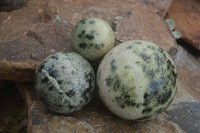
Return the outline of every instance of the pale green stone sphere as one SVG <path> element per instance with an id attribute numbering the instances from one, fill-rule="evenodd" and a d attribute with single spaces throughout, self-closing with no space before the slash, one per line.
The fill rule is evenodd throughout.
<path id="1" fill-rule="evenodd" d="M 78 54 L 73 52 L 58 52 L 56 53 L 51 55 L 44 59 L 44 60 L 38 67 L 36 71 L 35 85 L 35 89 L 40 100 L 45 104 L 48 109 L 54 112 L 61 114 L 68 114 L 79 110 L 85 106 L 90 100 L 92 96 L 94 90 L 95 84 L 95 75 L 92 67 L 88 62 L 87 60 L 82 57 Z"/>
<path id="2" fill-rule="evenodd" d="M 71 33 L 71 39 L 70 37 L 71 45 L 73 50 L 81 55 L 87 59 L 87 60 L 92 61 L 98 60 L 102 58 L 107 52 L 113 48 L 114 44 L 114 34 L 112 29 L 109 24 L 105 21 L 99 18 L 88 18 L 82 20 L 76 24 Z"/>
<path id="3" fill-rule="evenodd" d="M 108 109 L 116 115 L 120 117 L 125 119 L 134 120 L 149 119 L 157 115 L 165 110 L 169 106 L 172 101 L 176 91 L 177 85 L 177 72 L 174 64 L 172 60 L 168 54 L 161 48 L 154 44 L 150 42 L 137 40 L 138 41 L 130 41 L 122 43 L 114 48 L 109 52 L 105 55 L 98 69 L 97 76 L 97 82 L 98 90 L 100 97 Z"/>

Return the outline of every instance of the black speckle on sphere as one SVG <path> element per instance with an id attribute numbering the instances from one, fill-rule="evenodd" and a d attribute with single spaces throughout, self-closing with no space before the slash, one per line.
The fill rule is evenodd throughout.
<path id="1" fill-rule="evenodd" d="M 52 78 L 57 79 L 60 75 L 60 74 L 59 70 L 53 70 L 51 69 L 47 72 L 49 72 L 49 76 L 54 77 Z"/>
<path id="2" fill-rule="evenodd" d="M 81 30 L 83 31 L 80 33 L 85 34 L 85 30 Z"/>
<path id="3" fill-rule="evenodd" d="M 137 61 L 134 63 L 138 64 L 141 62 Z"/>
<path id="4" fill-rule="evenodd" d="M 101 47 L 104 47 L 104 45 L 105 44 L 101 43 Z"/>
<path id="5" fill-rule="evenodd" d="M 156 48 L 152 46 L 147 46 L 147 48 L 154 50 Z"/>
<path id="6" fill-rule="evenodd" d="M 62 84 L 63 81 L 61 80 L 56 81 L 59 83 L 57 84 Z"/>
<path id="7" fill-rule="evenodd" d="M 158 105 L 163 104 L 164 104 L 168 101 L 171 96 L 172 92 L 170 89 L 168 92 L 166 92 L 163 94 L 158 95 L 157 99 L 158 97 Z"/>
<path id="8" fill-rule="evenodd" d="M 79 46 L 80 48 L 85 49 L 87 46 L 87 44 L 85 43 L 80 43 Z"/>
<path id="9" fill-rule="evenodd" d="M 61 105 L 56 105 L 60 108 L 63 106 Z"/>
<path id="10" fill-rule="evenodd" d="M 51 87 L 48 88 L 49 91 L 52 91 L 53 89 L 52 85 Z"/>
<path id="11" fill-rule="evenodd" d="M 74 69 L 71 73 L 73 76 L 75 73 Z"/>
<path id="12" fill-rule="evenodd" d="M 163 49 L 159 47 L 158 50 L 162 53 L 165 51 Z"/>
<path id="13" fill-rule="evenodd" d="M 170 60 L 167 60 L 167 61 L 169 68 L 172 64 Z"/>
<path id="14" fill-rule="evenodd" d="M 91 48 L 93 45 L 93 43 L 91 43 L 88 48 Z"/>
<path id="15" fill-rule="evenodd" d="M 91 24 L 95 24 L 95 21 L 94 20 L 90 20 L 89 23 Z"/>
<path id="16" fill-rule="evenodd" d="M 47 83 L 49 80 L 46 76 L 40 81 L 43 83 Z"/>
<path id="17" fill-rule="evenodd" d="M 134 42 L 137 44 L 143 44 L 140 42 Z"/>
<path id="18" fill-rule="evenodd" d="M 80 23 L 85 24 L 87 20 L 88 19 L 82 19 L 80 22 Z"/>
<path id="19" fill-rule="evenodd" d="M 68 97 L 71 97 L 75 95 L 75 91 L 71 90 L 69 90 L 69 91 L 65 93 Z"/>
<path id="20" fill-rule="evenodd" d="M 132 46 L 131 45 L 126 48 L 128 49 L 132 49 Z"/>
<path id="21" fill-rule="evenodd" d="M 94 38 L 94 36 L 89 34 L 86 34 L 86 38 L 90 40 L 93 40 Z"/>
<path id="22" fill-rule="evenodd" d="M 143 108 L 142 113 L 148 113 L 152 111 L 152 108 L 148 108 L 148 107 L 144 109 Z"/>
<path id="23" fill-rule="evenodd" d="M 58 57 L 54 56 L 51 56 L 52 59 L 58 60 Z"/>
<path id="24" fill-rule="evenodd" d="M 78 37 L 81 38 L 82 36 L 82 34 L 78 34 Z"/>
<path id="25" fill-rule="evenodd" d="M 100 49 L 102 47 L 100 45 L 96 44 L 95 47 L 96 49 Z"/>
<path id="26" fill-rule="evenodd" d="M 127 69 L 131 69 L 131 66 L 125 65 L 124 68 Z"/>
<path id="27" fill-rule="evenodd" d="M 111 86 L 111 85 L 113 81 L 114 80 L 110 77 L 106 78 L 108 79 L 104 79 L 106 80 L 106 84 L 107 86 Z"/>
<path id="28" fill-rule="evenodd" d="M 111 71 L 114 72 L 115 72 L 117 68 L 115 64 L 116 62 L 116 60 L 114 58 L 111 62 Z"/>
<path id="29" fill-rule="evenodd" d="M 139 57 L 140 55 L 145 62 L 147 61 L 148 62 L 149 61 L 151 57 L 145 54 L 145 53 L 141 53 L 140 52 Z"/>

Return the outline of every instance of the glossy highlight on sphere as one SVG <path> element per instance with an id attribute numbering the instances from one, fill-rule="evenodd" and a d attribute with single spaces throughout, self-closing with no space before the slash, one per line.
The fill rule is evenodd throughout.
<path id="1" fill-rule="evenodd" d="M 107 52 L 113 48 L 114 44 L 114 34 L 112 29 L 109 24 L 105 21 L 99 18 L 93 18 L 95 17 L 91 18 L 84 19 L 77 23 L 73 30 L 72 30 L 70 39 L 71 45 L 73 50 L 81 55 L 87 59 L 87 60 L 92 61 L 98 60 L 102 58 Z"/>
<path id="2" fill-rule="evenodd" d="M 35 87 L 37 94 L 41 101 L 45 104 L 48 109 L 54 112 L 61 114 L 68 114 L 79 110 L 87 104 L 90 100 L 92 96 L 94 90 L 95 84 L 95 75 L 92 67 L 84 58 L 77 54 L 73 52 L 58 52 L 56 53 L 51 55 L 46 58 L 38 67 L 36 71 Z"/>
<path id="3" fill-rule="evenodd" d="M 97 80 L 98 92 L 100 97 L 109 110 L 116 115 L 122 118 L 130 120 L 138 120 L 149 119 L 161 113 L 169 106 L 172 101 L 176 91 L 177 85 L 177 72 L 174 64 L 172 60 L 168 54 L 161 48 L 154 44 L 146 41 L 137 40 L 135 41 L 130 41 L 122 43 L 114 48 L 109 52 L 105 55 L 98 69 L 97 76 Z"/>

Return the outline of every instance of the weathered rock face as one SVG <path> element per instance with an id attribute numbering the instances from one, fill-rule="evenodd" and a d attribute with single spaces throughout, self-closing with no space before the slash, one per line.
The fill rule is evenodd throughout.
<path id="1" fill-rule="evenodd" d="M 168 18 L 173 19 L 175 22 L 175 29 L 181 32 L 183 40 L 184 40 L 199 50 L 200 50 L 200 14 L 199 16 L 200 8 L 200 1 L 198 0 L 174 0 L 168 12 Z"/>
<path id="2" fill-rule="evenodd" d="M 0 12 L 0 19 L 1 26 L 0 31 L 0 70 L 0 79 L 5 79 L 19 81 L 33 81 L 33 74 L 38 63 L 47 56 L 52 53 L 63 50 L 71 50 L 69 39 L 70 39 L 70 33 L 75 23 L 86 17 L 99 17 L 110 23 L 115 32 L 116 40 L 123 42 L 129 40 L 134 40 L 141 39 L 152 42 L 159 45 L 159 46 L 168 51 L 175 47 L 175 41 L 164 21 L 157 15 L 155 10 L 144 5 L 137 0 L 119 1 L 110 0 L 96 1 L 89 0 L 83 1 L 79 1 L 63 0 L 59 1 L 51 0 L 41 0 L 37 1 L 31 0 L 21 9 L 8 13 Z"/>
<path id="3" fill-rule="evenodd" d="M 199 83 L 200 75 L 200 61 L 196 58 L 187 52 L 182 48 L 179 45 L 178 50 L 179 51 L 176 55 L 176 59 L 175 57 L 174 62 L 176 64 L 178 73 L 179 81 L 181 82 L 181 86 L 187 91 L 194 97 L 199 101 L 200 101 L 200 81 Z"/>
<path id="4" fill-rule="evenodd" d="M 28 114 L 29 119 L 28 124 L 28 132 L 39 133 L 48 133 L 55 132 L 60 133 L 65 132 L 70 133 L 74 132 L 81 133 L 104 133 L 102 132 L 108 133 L 112 132 L 117 133 L 123 132 L 127 133 L 154 132 L 161 132 L 166 133 L 170 132 L 177 133 L 185 133 L 178 125 L 167 120 L 167 114 L 162 114 L 158 116 L 151 120 L 145 121 L 135 122 L 122 120 L 115 116 L 110 113 L 101 103 L 98 98 L 94 98 L 90 104 L 80 111 L 70 115 L 66 116 L 57 115 L 49 111 L 38 99 L 33 90 L 32 86 L 19 85 L 25 94 L 26 99 L 28 104 Z"/>
<path id="5" fill-rule="evenodd" d="M 23 6 L 23 4 L 28 0 L 1 0 L 0 2 L 1 8 L 0 6 L 0 11 L 11 11 L 17 9 L 18 9 Z"/>
<path id="6" fill-rule="evenodd" d="M 173 1 L 174 0 L 142 0 L 142 4 L 143 3 L 147 5 L 151 6 L 158 10 L 158 14 L 162 17 L 164 18 L 167 13 L 168 10 L 170 6 Z"/>

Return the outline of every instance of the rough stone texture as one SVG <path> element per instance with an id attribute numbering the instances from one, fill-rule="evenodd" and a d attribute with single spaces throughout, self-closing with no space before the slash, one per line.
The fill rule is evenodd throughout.
<path id="1" fill-rule="evenodd" d="M 111 133 L 109 132 L 118 133 L 122 132 L 126 133 L 155 132 L 161 132 L 166 133 L 170 132 L 177 133 L 184 133 L 184 131 L 176 124 L 172 122 L 167 120 L 168 116 L 164 113 L 150 120 L 137 122 L 127 121 L 120 119 L 113 115 L 103 106 L 101 102 L 95 102 L 99 100 L 96 98 L 93 99 L 92 102 L 83 109 L 73 114 L 66 116 L 57 115 L 49 111 L 38 99 L 31 85 L 18 85 L 24 93 L 28 106 L 28 115 L 29 119 L 28 124 L 28 132 L 37 133 L 52 133 L 54 132 L 61 133 L 65 132 L 70 133 L 74 132 L 79 133 Z"/>
<path id="2" fill-rule="evenodd" d="M 200 131 L 200 110 L 199 112 L 200 107 L 200 103 L 198 102 L 181 102 L 173 106 L 174 108 L 175 109 L 166 111 L 167 114 L 169 115 L 168 120 L 172 121 L 178 124 L 181 128 L 189 133 L 199 133 Z M 182 113 L 177 113 L 177 112 L 181 112 Z"/>
<path id="3" fill-rule="evenodd" d="M 23 4 L 28 0 L 1 0 L 0 3 L 0 11 L 11 11 L 17 9 L 18 9 L 23 6 Z"/>
<path id="4" fill-rule="evenodd" d="M 181 86 L 187 91 L 194 97 L 198 100 L 200 101 L 200 81 L 199 83 L 200 75 L 200 60 L 198 60 L 191 55 L 182 48 L 179 45 L 178 50 L 178 52 L 175 57 L 174 62 L 177 68 L 179 81 L 181 82 Z"/>
<path id="5" fill-rule="evenodd" d="M 90 17 L 100 17 L 110 23 L 115 32 L 116 40 L 119 42 L 123 42 L 129 40 L 141 39 L 152 42 L 159 45 L 159 46 L 168 51 L 176 47 L 176 43 L 170 32 L 166 23 L 156 14 L 156 10 L 146 6 L 138 0 L 117 1 L 111 0 L 96 1 L 88 0 L 83 1 L 77 0 L 73 1 L 69 0 L 37 0 L 39 1 L 31 0 L 22 8 L 9 13 L 1 12 L 0 15 L 0 25 L 1 23 L 0 32 L 0 70 L 0 79 L 5 79 L 19 81 L 32 81 L 35 69 L 39 62 L 48 55 L 55 52 L 63 50 L 71 50 L 69 39 L 71 30 L 75 24 L 83 18 Z"/>
<path id="6" fill-rule="evenodd" d="M 10 132 L 15 132 L 20 131 L 18 132 L 22 133 L 22 131 L 25 131 L 27 124 L 27 109 L 25 105 L 24 100 L 18 90 L 15 83 L 14 82 L 6 81 L 0 81 L 0 92 L 1 90 L 0 97 L 0 121 L 0 131 L 1 133 Z"/>
<path id="7" fill-rule="evenodd" d="M 200 1 L 198 0 L 174 0 L 168 12 L 168 18 L 173 19 L 175 22 L 175 30 L 181 32 L 182 36 L 183 39 L 194 47 L 200 50 L 200 17 L 199 12 L 200 14 Z"/>
<path id="8" fill-rule="evenodd" d="M 153 7 L 158 10 L 158 14 L 162 17 L 164 18 L 167 13 L 168 10 L 170 6 L 173 1 L 174 0 L 142 0 L 143 3 L 147 5 L 149 5 Z"/>
<path id="9" fill-rule="evenodd" d="M 189 53 L 185 51 L 182 47 L 178 46 L 178 52 L 175 57 L 174 62 L 176 65 L 178 73 L 179 81 L 179 83 L 176 95 L 174 100 L 172 104 L 165 113 L 168 115 L 167 120 L 171 121 L 175 123 L 180 126 L 183 130 L 189 133 L 196 133 L 200 132 L 200 105 L 199 107 L 200 101 L 200 96 L 199 98 L 200 92 L 200 84 L 199 80 L 200 76 L 200 61 L 197 59 L 200 57 L 195 57 L 193 56 Z"/>

